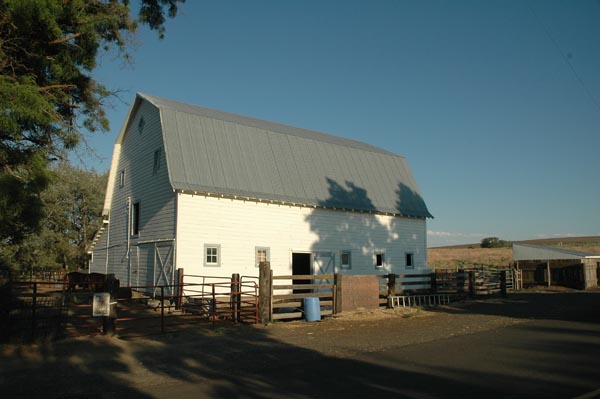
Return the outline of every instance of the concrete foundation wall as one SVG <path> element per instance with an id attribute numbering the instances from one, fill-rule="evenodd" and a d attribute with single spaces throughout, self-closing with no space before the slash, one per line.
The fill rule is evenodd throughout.
<path id="1" fill-rule="evenodd" d="M 338 275 L 338 285 L 337 294 L 338 312 L 346 312 L 355 310 L 359 308 L 371 309 L 375 309 L 379 307 L 379 276 L 375 275 Z"/>

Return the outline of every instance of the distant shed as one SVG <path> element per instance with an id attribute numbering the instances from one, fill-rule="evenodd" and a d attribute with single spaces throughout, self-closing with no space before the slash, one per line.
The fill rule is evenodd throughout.
<path id="1" fill-rule="evenodd" d="M 524 285 L 558 285 L 584 289 L 598 286 L 600 274 L 600 255 L 596 254 L 548 246 L 513 243 L 513 259 L 517 269 L 522 270 Z"/>

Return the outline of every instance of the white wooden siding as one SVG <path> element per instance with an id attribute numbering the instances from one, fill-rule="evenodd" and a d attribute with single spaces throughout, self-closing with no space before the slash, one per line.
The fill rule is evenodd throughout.
<path id="1" fill-rule="evenodd" d="M 121 150 L 117 152 L 119 158 L 115 169 L 110 172 L 116 176 L 112 181 L 112 197 L 108 230 L 103 233 L 108 239 L 109 252 L 108 273 L 115 273 L 123 285 L 145 285 L 153 279 L 147 274 L 152 272 L 145 260 L 152 261 L 153 257 L 145 256 L 138 260 L 137 242 L 175 239 L 175 195 L 169 182 L 161 128 L 159 110 L 144 100 L 134 113 L 121 142 Z M 140 215 L 139 234 L 135 237 L 128 237 L 130 232 L 127 198 L 131 197 L 131 204 L 140 202 Z M 161 148 L 161 168 L 154 175 L 154 152 Z M 139 133 L 138 124 L 142 115 L 145 122 L 143 133 Z M 119 175 L 123 169 L 125 173 L 124 187 L 120 187 Z M 94 259 L 93 269 L 98 271 L 101 267 Z M 98 247 L 94 253 L 102 249 Z"/>
<path id="2" fill-rule="evenodd" d="M 291 252 L 335 252 L 335 271 L 346 274 L 403 273 L 417 272 L 426 268 L 426 224 L 424 219 L 406 218 L 320 209 L 287 206 L 184 194 L 178 194 L 177 267 L 184 268 L 186 274 L 218 276 L 229 276 L 234 273 L 251 276 L 259 275 L 255 263 L 255 247 L 269 247 L 271 265 L 275 274 L 291 274 Z M 220 268 L 204 267 L 204 244 L 219 244 L 221 249 Z M 341 270 L 339 251 L 351 250 L 351 270 Z M 379 269 L 375 268 L 375 251 L 385 251 L 385 266 Z M 405 252 L 414 253 L 415 269 L 405 269 Z"/>
<path id="3" fill-rule="evenodd" d="M 101 273 L 106 273 L 107 242 L 107 230 L 105 230 L 100 238 L 96 244 L 93 251 L 92 261 L 90 263 L 90 272 Z"/>

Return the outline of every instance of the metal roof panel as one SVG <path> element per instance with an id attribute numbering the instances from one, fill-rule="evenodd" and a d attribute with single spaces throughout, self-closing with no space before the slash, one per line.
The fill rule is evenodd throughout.
<path id="1" fill-rule="evenodd" d="M 363 143 L 308 130 L 288 126 L 139 94 L 138 99 L 148 101 L 160 109 L 167 162 L 172 186 L 176 189 L 208 192 L 218 194 L 291 202 L 302 204 L 358 210 L 386 212 L 421 217 L 431 217 L 405 159 L 388 151 Z"/>

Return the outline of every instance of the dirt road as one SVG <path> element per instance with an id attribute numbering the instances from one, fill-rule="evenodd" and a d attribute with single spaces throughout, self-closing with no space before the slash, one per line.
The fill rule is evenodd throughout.
<path id="1" fill-rule="evenodd" d="M 166 398 L 207 397 L 238 398 L 287 398 L 380 396 L 420 398 L 439 397 L 575 397 L 586 394 L 593 396 L 600 385 L 600 292 L 587 293 L 515 294 L 504 300 L 475 301 L 428 310 L 358 312 L 316 323 L 296 322 L 253 327 L 224 324 L 198 326 L 179 333 L 132 340 L 104 337 L 78 339 L 40 346 L 3 346 L 0 358 L 0 385 L 3 397 L 111 398 L 115 397 Z"/>

